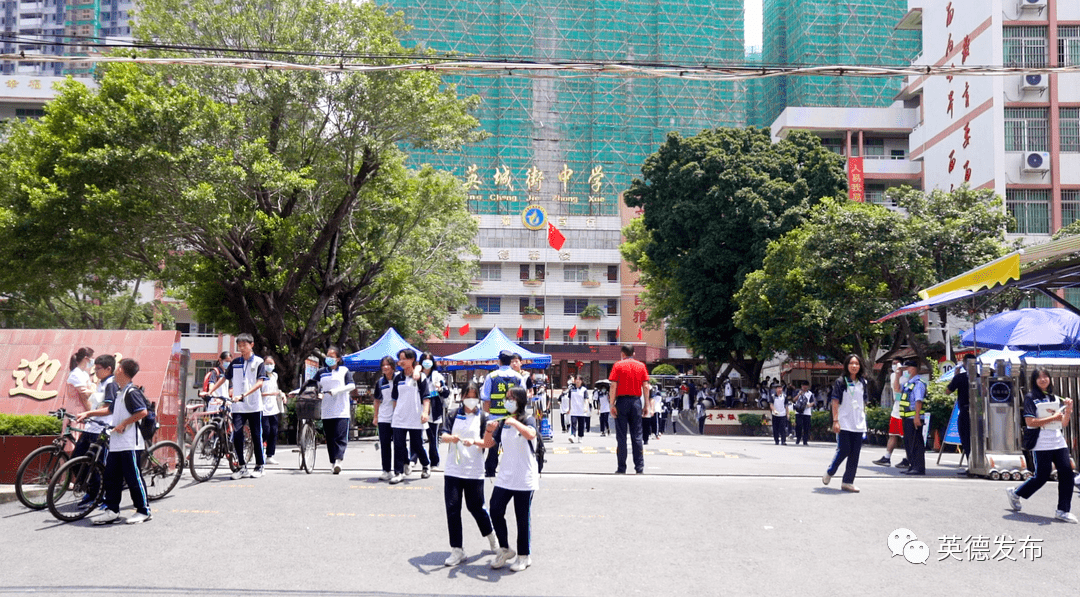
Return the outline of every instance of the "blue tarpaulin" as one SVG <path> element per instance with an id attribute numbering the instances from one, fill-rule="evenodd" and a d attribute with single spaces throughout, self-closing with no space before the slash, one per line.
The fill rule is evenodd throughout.
<path id="1" fill-rule="evenodd" d="M 523 368 L 541 369 L 546 368 L 551 364 L 551 356 L 529 351 L 514 343 L 498 328 L 493 328 L 480 342 L 473 346 L 457 353 L 440 358 L 439 363 L 444 370 L 477 369 L 495 369 L 499 367 L 498 356 L 501 350 L 507 350 L 521 355 Z"/>
<path id="2" fill-rule="evenodd" d="M 419 355 L 423 352 L 411 345 L 400 336 L 394 328 L 389 328 L 374 344 L 360 351 L 342 357 L 342 364 L 352 371 L 380 371 L 380 360 L 386 356 L 392 356 L 396 360 L 398 352 L 406 348 L 413 349 Z"/>

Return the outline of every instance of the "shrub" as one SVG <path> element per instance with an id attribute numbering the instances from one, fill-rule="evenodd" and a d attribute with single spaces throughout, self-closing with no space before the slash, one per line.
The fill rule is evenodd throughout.
<path id="1" fill-rule="evenodd" d="M 812 440 L 817 441 L 833 441 L 835 437 L 831 430 L 832 416 L 830 411 L 814 411 L 811 415 L 810 435 Z"/>
<path id="2" fill-rule="evenodd" d="M 601 317 L 605 314 L 598 305 L 589 305 L 580 312 L 579 316 L 585 318 L 597 318 Z"/>
<path id="3" fill-rule="evenodd" d="M 663 363 L 654 367 L 651 373 L 653 375 L 678 375 L 678 370 L 672 365 Z"/>
<path id="4" fill-rule="evenodd" d="M 61 422 L 56 418 L 45 415 L 13 415 L 0 413 L 0 436 L 12 436 L 16 435 L 39 436 L 59 435 L 61 431 Z"/>
<path id="5" fill-rule="evenodd" d="M 881 435 L 887 435 L 890 421 L 891 411 L 880 407 L 867 407 L 865 410 L 867 426 L 868 431 Z"/>
<path id="6" fill-rule="evenodd" d="M 374 409 L 372 405 L 361 404 L 356 407 L 354 415 L 358 427 L 368 427 L 372 425 L 374 418 Z"/>

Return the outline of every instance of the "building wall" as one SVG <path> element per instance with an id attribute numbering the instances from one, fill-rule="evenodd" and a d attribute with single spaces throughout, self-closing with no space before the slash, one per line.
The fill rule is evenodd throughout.
<path id="1" fill-rule="evenodd" d="M 95 54 L 99 51 L 96 46 L 111 40 L 131 40 L 130 18 L 136 4 L 131 0 L 0 0 L 0 31 L 4 32 L 7 39 L 0 43 L 0 52 L 7 53 L 23 52 L 27 56 L 37 55 L 74 56 Z M 93 65 L 86 63 L 65 64 L 46 62 L 0 62 L 0 74 L 18 74 L 40 76 L 90 76 L 93 72 Z"/>

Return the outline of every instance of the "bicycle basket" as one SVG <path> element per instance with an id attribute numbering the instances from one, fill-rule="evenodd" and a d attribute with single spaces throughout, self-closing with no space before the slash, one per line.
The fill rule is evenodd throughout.
<path id="1" fill-rule="evenodd" d="M 309 419 L 314 420 L 321 419 L 321 407 L 322 401 L 317 399 L 296 398 L 296 414 L 298 419 Z"/>

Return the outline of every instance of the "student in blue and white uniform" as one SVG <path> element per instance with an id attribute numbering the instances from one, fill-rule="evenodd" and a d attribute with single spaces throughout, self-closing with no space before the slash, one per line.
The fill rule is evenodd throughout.
<path id="1" fill-rule="evenodd" d="M 515 353 L 503 349 L 498 355 L 500 367 L 485 378 L 480 390 L 480 397 L 484 411 L 489 414 L 489 420 L 499 420 L 506 416 L 507 412 L 504 406 L 505 395 L 511 387 L 517 387 L 526 388 L 522 379 L 511 367 Z M 485 472 L 486 477 L 495 477 L 499 459 L 499 449 L 489 451 L 486 457 Z"/>
<path id="2" fill-rule="evenodd" d="M 395 402 L 392 397 L 393 381 L 396 369 L 396 360 L 390 356 L 386 356 L 381 359 L 381 374 L 376 385 L 376 392 L 374 400 L 374 408 L 377 419 L 379 445 L 381 452 L 382 473 L 378 480 L 388 481 L 392 478 L 393 456 L 393 431 L 392 424 Z"/>
<path id="3" fill-rule="evenodd" d="M 568 391 L 569 407 L 569 414 L 571 418 L 571 431 L 569 439 L 570 443 L 574 443 L 576 434 L 578 443 L 582 442 L 585 432 L 585 421 L 589 415 L 588 408 L 589 395 L 588 390 L 583 384 L 583 378 L 579 375 L 574 377 L 574 385 L 570 387 Z"/>
<path id="4" fill-rule="evenodd" d="M 1073 400 L 1054 396 L 1052 383 L 1048 372 L 1040 367 L 1031 374 L 1030 391 L 1024 399 L 1023 413 L 1025 422 L 1025 449 L 1030 449 L 1035 466 L 1035 475 L 1016 488 L 1007 489 L 1007 494 L 1012 510 L 1021 511 L 1021 498 L 1028 499 L 1048 481 L 1054 467 L 1058 472 L 1058 498 L 1055 519 L 1074 524 L 1079 521 L 1071 511 L 1071 505 L 1074 473 L 1071 464 L 1068 446 L 1061 429 L 1071 420 Z"/>
<path id="5" fill-rule="evenodd" d="M 421 354 L 420 361 L 423 375 L 427 376 L 429 392 L 428 397 L 430 401 L 430 419 L 426 425 L 426 432 L 430 464 L 432 468 L 440 466 L 439 445 L 444 409 L 444 397 L 448 397 L 449 393 L 445 378 L 436 366 L 434 355 L 428 352 Z"/>
<path id="6" fill-rule="evenodd" d="M 98 383 L 95 391 L 88 400 L 91 410 L 79 414 L 76 421 L 84 423 L 84 428 L 71 454 L 71 458 L 82 456 L 88 452 L 90 446 L 111 423 L 113 405 L 119 389 L 114 381 L 115 357 L 111 355 L 101 355 L 94 360 L 94 373 Z M 90 483 L 84 500 L 92 500 L 98 493 L 98 478 L 93 478 Z M 103 465 L 107 462 L 108 447 L 106 444 L 99 457 Z"/>
<path id="7" fill-rule="evenodd" d="M 276 453 L 276 443 L 279 430 L 279 418 L 282 408 L 281 400 L 282 396 L 277 384 L 278 374 L 274 371 L 276 363 L 272 355 L 267 355 L 264 359 L 264 367 L 267 376 L 261 388 L 262 403 L 262 435 L 266 448 L 266 463 L 276 465 L 281 464 L 273 457 Z"/>
<path id="8" fill-rule="evenodd" d="M 214 394 L 228 379 L 233 406 L 231 412 L 234 429 L 232 439 L 240 467 L 231 477 L 235 480 L 248 477 L 258 478 L 264 475 L 264 457 L 262 439 L 262 407 L 261 388 L 267 376 L 262 358 L 253 353 L 254 342 L 251 334 L 243 333 L 236 336 L 236 342 L 240 355 L 231 362 L 222 377 L 210 388 L 209 393 Z M 253 444 L 256 465 L 253 471 L 249 471 L 245 458 L 245 439 L 243 431 L 244 424 L 248 426 Z"/>
<path id="9" fill-rule="evenodd" d="M 496 559 L 492 562 L 491 567 L 497 569 L 511 563 L 510 568 L 514 571 L 522 571 L 531 565 L 530 535 L 531 531 L 531 504 L 533 496 L 539 485 L 539 468 L 535 456 L 533 443 L 537 436 L 537 424 L 534 418 L 528 415 L 527 408 L 529 400 L 526 390 L 520 387 L 513 387 L 507 393 L 504 403 L 508 415 L 500 421 L 489 421 L 484 440 L 480 447 L 493 450 L 498 444 L 502 446 L 501 460 L 491 497 L 490 513 L 494 530 L 500 546 Z M 513 499 L 517 529 L 517 551 L 509 549 L 506 508 Z"/>
<path id="10" fill-rule="evenodd" d="M 348 431 L 351 414 L 350 394 L 354 387 L 350 370 L 339 365 L 339 352 L 336 346 L 331 346 L 327 349 L 324 361 L 326 366 L 318 371 L 315 377 L 323 401 L 321 413 L 328 454 L 334 475 L 340 473 L 348 441 Z"/>
<path id="11" fill-rule="evenodd" d="M 837 448 L 833 459 L 822 479 L 823 484 L 828 485 L 834 475 L 838 472 L 840 465 L 847 461 L 842 480 L 841 489 L 848 492 L 857 493 L 861 490 L 853 484 L 857 471 L 863 436 L 867 429 L 865 411 L 865 402 L 870 393 L 868 383 L 863 373 L 862 360 L 858 355 L 850 354 L 844 360 L 844 374 L 834 382 L 830 395 L 833 422 L 832 429 L 837 438 Z"/>
<path id="12" fill-rule="evenodd" d="M 109 524 L 121 521 L 119 514 L 123 485 L 126 482 L 137 513 L 126 520 L 126 524 L 136 524 L 151 520 L 145 486 L 138 465 L 139 452 L 145 449 L 144 441 L 136 423 L 148 414 L 147 403 L 140 389 L 134 385 L 132 380 L 139 370 L 138 362 L 128 358 L 121 361 L 115 375 L 115 381 L 121 388 L 114 402 L 111 422 L 114 427 L 110 436 L 109 449 L 103 480 L 105 513 L 92 521 L 96 525 Z"/>
<path id="13" fill-rule="evenodd" d="M 483 450 L 480 446 L 485 432 L 487 416 L 480 408 L 479 389 L 476 384 L 469 384 L 465 392 L 461 408 L 447 414 L 441 441 L 448 444 L 444 481 L 444 497 L 450 541 L 452 552 L 445 562 L 446 566 L 455 566 L 465 561 L 466 557 L 463 547 L 461 508 L 463 496 L 468 510 L 475 520 L 482 535 L 487 538 L 492 552 L 497 552 L 498 546 L 490 517 L 484 506 L 484 461 Z"/>
<path id="14" fill-rule="evenodd" d="M 406 462 L 408 455 L 406 444 L 408 438 L 408 450 L 418 457 L 423 468 L 421 478 L 430 478 L 430 461 L 422 445 L 422 435 L 424 428 L 430 417 L 430 404 L 428 383 L 416 363 L 416 353 L 411 349 L 404 349 L 398 353 L 398 364 L 401 369 L 394 377 L 391 398 L 395 402 L 392 420 L 394 438 L 395 476 L 390 480 L 390 484 L 397 484 L 404 480 Z"/>

